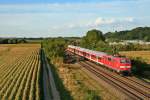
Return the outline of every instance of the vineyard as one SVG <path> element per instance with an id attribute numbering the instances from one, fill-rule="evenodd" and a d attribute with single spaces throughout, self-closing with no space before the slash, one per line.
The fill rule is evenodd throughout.
<path id="1" fill-rule="evenodd" d="M 38 44 L 27 44 L 21 45 L 23 44 L 18 44 L 16 45 L 0 45 L 0 100 L 40 100 L 41 91 L 40 84 L 41 70 L 40 63 L 40 45 Z"/>

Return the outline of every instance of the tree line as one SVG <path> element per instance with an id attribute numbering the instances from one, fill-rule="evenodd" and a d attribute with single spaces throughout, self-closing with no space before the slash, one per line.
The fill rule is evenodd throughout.
<path id="1" fill-rule="evenodd" d="M 114 41 L 114 39 L 123 40 L 137 40 L 150 41 L 150 27 L 138 27 L 136 28 L 135 28 L 131 30 L 119 31 L 111 32 L 107 32 L 104 36 L 109 39 L 113 39 Z"/>
<path id="2" fill-rule="evenodd" d="M 80 38 L 76 37 L 66 37 L 68 38 L 64 37 L 52 38 L 47 38 L 43 40 L 43 46 L 45 47 L 45 51 L 47 51 L 45 52 L 52 51 L 50 52 L 49 53 L 50 58 L 52 56 L 62 56 L 62 55 L 68 44 L 70 44 L 78 46 L 89 49 L 98 51 L 105 52 L 109 54 L 115 54 L 120 52 L 118 51 L 129 51 L 134 50 L 132 51 L 145 50 L 150 50 L 150 45 L 143 45 L 145 46 L 138 44 L 133 44 L 131 43 L 127 45 L 118 44 L 116 45 L 109 45 L 109 41 L 106 40 L 111 39 L 106 36 L 106 35 L 102 33 L 102 31 L 94 29 L 90 30 L 86 33 L 86 35 Z M 124 35 L 124 32 L 123 33 Z"/>
<path id="3" fill-rule="evenodd" d="M 26 43 L 28 42 L 24 39 L 18 38 L 0 38 L 0 44 L 13 44 L 22 43 Z"/>
<path id="4" fill-rule="evenodd" d="M 118 34 L 120 35 L 117 35 L 118 37 L 118 39 L 114 38 L 113 36 L 111 37 L 105 36 L 108 34 L 104 34 L 99 30 L 94 29 L 89 31 L 85 34 L 87 35 L 85 36 L 82 38 L 81 38 L 80 42 L 79 42 L 76 44 L 82 47 L 94 50 L 105 52 L 112 54 L 115 54 L 119 52 L 120 51 L 129 51 L 133 50 L 131 51 L 146 50 L 150 50 L 150 45 L 146 45 L 136 44 L 130 43 L 126 45 L 118 44 L 114 45 L 110 45 L 109 42 L 110 37 L 112 41 L 114 41 L 118 42 L 119 41 L 121 40 L 121 36 L 120 34 L 125 34 L 127 33 L 125 31 L 121 33 L 114 33 L 112 34 L 116 34 L 114 35 Z M 142 35 L 144 34 L 148 34 L 146 33 L 139 33 L 142 34 L 141 36 L 144 36 Z M 148 35 L 144 35 L 147 37 L 148 37 Z M 139 30 L 138 27 L 137 29 Z M 132 34 L 131 32 L 130 34 Z M 137 36 L 136 34 L 135 36 Z M 119 40 L 117 41 L 115 40 Z"/>
<path id="5" fill-rule="evenodd" d="M 0 38 L 0 44 L 12 44 L 25 43 L 42 43 L 40 42 L 44 39 L 42 38 Z"/>

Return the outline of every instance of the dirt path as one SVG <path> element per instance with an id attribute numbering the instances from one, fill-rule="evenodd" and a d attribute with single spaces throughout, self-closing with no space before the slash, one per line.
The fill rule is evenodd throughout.
<path id="1" fill-rule="evenodd" d="M 46 66 L 44 62 L 43 65 L 43 83 L 44 95 L 44 99 L 47 100 L 52 100 L 51 93 L 50 82 L 49 84 L 48 75 L 46 69 L 46 67 L 44 66 Z"/>
<path id="2" fill-rule="evenodd" d="M 44 96 L 45 100 L 60 100 L 59 92 L 57 91 L 56 87 L 52 74 L 50 67 L 46 58 L 44 54 L 44 52 L 42 52 L 43 54 L 42 58 L 43 62 L 43 83 L 44 81 L 43 85 L 44 91 Z"/>

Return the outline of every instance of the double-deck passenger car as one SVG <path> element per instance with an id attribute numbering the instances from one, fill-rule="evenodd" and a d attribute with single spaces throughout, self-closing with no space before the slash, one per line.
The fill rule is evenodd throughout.
<path id="1" fill-rule="evenodd" d="M 130 59 L 123 57 L 117 56 L 113 56 L 103 52 L 96 51 L 83 48 L 77 46 L 69 45 L 68 46 L 67 51 L 71 52 L 82 57 L 92 61 L 100 64 L 105 66 L 106 67 L 115 71 L 119 73 L 126 73 L 130 74 L 131 72 L 131 63 Z"/>

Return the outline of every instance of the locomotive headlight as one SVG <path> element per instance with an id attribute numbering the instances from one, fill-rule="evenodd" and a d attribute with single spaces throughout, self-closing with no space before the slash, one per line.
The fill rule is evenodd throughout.
<path id="1" fill-rule="evenodd" d="M 120 68 L 130 68 L 130 66 L 120 66 Z"/>
<path id="2" fill-rule="evenodd" d="M 126 68 L 126 66 L 120 66 L 120 68 Z"/>

